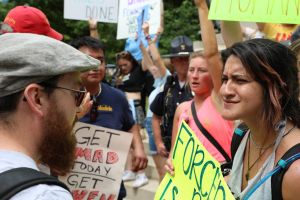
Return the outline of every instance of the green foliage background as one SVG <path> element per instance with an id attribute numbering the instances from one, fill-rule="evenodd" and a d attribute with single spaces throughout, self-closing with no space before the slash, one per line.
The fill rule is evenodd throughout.
<path id="1" fill-rule="evenodd" d="M 164 54 L 168 53 L 170 41 L 176 36 L 181 35 L 187 35 L 193 40 L 197 40 L 199 37 L 198 33 L 199 31 L 199 24 L 197 10 L 192 0 L 185 0 L 181 1 L 177 0 L 164 0 L 164 32 L 161 37 L 160 42 L 160 52 Z M 75 38 L 80 36 L 89 35 L 88 23 L 85 21 L 80 21 L 63 19 L 63 0 L 11 0 L 6 4 L 0 3 L 0 20 L 3 21 L 8 11 L 15 6 L 27 4 L 40 9 L 46 14 L 52 27 L 64 35 L 64 41 L 68 42 Z M 115 63 L 114 57 L 116 52 L 122 51 L 124 48 L 125 40 L 116 40 L 117 26 L 116 24 L 98 23 L 98 28 L 101 36 L 101 40 L 105 43 L 107 50 L 107 55 L 108 63 Z"/>

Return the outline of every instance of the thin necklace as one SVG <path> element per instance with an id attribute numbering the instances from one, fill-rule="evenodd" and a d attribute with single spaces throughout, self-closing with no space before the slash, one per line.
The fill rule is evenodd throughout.
<path id="1" fill-rule="evenodd" d="M 256 149 L 261 149 L 259 150 L 267 149 L 274 145 L 276 141 L 276 140 L 275 138 L 274 142 L 265 147 L 263 145 L 261 146 L 255 142 L 255 141 L 252 137 L 251 131 L 249 134 L 250 138 L 250 139 L 253 143 Z"/>
<path id="2" fill-rule="evenodd" d="M 250 174 L 249 174 L 251 170 L 260 159 L 264 154 L 267 150 L 267 149 L 271 147 L 276 143 L 274 143 L 271 145 L 270 145 L 266 148 L 264 150 L 258 157 L 251 165 L 250 167 L 250 144 L 249 135 L 247 140 L 248 146 L 248 158 L 247 158 L 248 160 L 247 165 L 248 163 L 247 167 L 247 171 L 245 175 L 245 176 L 247 183 L 250 177 Z M 250 133 L 249 134 L 250 136 Z"/>

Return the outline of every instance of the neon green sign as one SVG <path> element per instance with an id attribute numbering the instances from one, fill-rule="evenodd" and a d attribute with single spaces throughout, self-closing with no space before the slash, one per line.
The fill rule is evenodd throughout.
<path id="1" fill-rule="evenodd" d="M 157 191 L 154 199 L 157 200 L 196 200 L 200 199 L 213 200 L 234 200 L 234 199 L 221 173 L 220 165 L 206 150 L 192 131 L 185 122 L 182 122 L 177 137 L 172 155 L 172 158 L 175 171 L 175 176 L 173 177 L 167 174 L 162 181 Z"/>
<path id="2" fill-rule="evenodd" d="M 279 23 L 300 24 L 300 0 L 212 0 L 209 15 L 209 19 L 221 20 L 238 21 L 260 22 Z"/>

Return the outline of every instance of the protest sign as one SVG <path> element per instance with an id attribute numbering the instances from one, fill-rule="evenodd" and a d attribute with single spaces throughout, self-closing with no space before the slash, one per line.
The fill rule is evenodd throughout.
<path id="1" fill-rule="evenodd" d="M 206 150 L 192 131 L 185 122 L 182 122 L 175 142 L 172 154 L 172 160 L 175 172 L 174 178 L 167 173 L 160 185 L 155 195 L 155 200 L 166 200 L 175 199 L 182 200 L 180 199 L 198 200 L 202 199 L 209 200 L 235 200 L 229 189 L 221 173 L 220 165 Z"/>
<path id="2" fill-rule="evenodd" d="M 94 19 L 99 22 L 116 23 L 117 23 L 118 13 L 118 0 L 64 0 L 64 18 L 67 19 L 83 20 L 87 20 L 90 18 Z"/>
<path id="3" fill-rule="evenodd" d="M 263 22 L 274 23 L 279 23 L 300 24 L 300 0 L 259 0 L 261 1 L 253 0 L 212 0 L 209 15 L 209 19 L 225 20 L 236 21 Z"/>
<path id="4" fill-rule="evenodd" d="M 115 200 L 117 199 L 120 187 L 122 174 L 125 166 L 127 156 L 132 138 L 132 134 L 102 127 L 79 122 L 77 122 L 74 128 L 74 133 L 77 139 L 76 156 L 76 160 L 70 173 L 64 177 L 60 177 L 60 180 L 64 182 L 71 190 L 74 200 L 98 199 L 105 200 Z"/>
<path id="5" fill-rule="evenodd" d="M 160 25 L 160 17 L 161 0 L 125 0 L 119 2 L 118 26 L 117 31 L 117 39 L 123 39 L 131 37 L 136 37 L 137 32 L 139 32 L 138 29 L 139 24 L 138 21 L 138 16 L 142 16 L 144 18 L 143 21 L 147 21 L 149 23 L 150 27 L 149 33 L 151 34 L 155 34 L 158 29 Z M 144 11 L 146 13 L 142 14 L 140 14 Z"/>

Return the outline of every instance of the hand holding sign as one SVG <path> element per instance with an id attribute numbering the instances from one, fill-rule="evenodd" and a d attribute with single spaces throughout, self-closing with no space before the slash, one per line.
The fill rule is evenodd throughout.
<path id="1" fill-rule="evenodd" d="M 172 161 L 172 157 L 168 157 L 168 160 L 167 158 L 164 168 L 166 169 L 166 173 L 167 172 L 172 176 L 176 175 L 175 174 L 174 166 L 173 165 Z"/>

